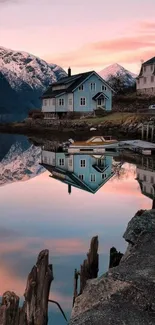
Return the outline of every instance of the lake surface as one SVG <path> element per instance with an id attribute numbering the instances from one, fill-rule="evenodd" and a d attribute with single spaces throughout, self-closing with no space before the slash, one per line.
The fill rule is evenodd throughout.
<path id="1" fill-rule="evenodd" d="M 73 157 L 64 155 L 64 153 L 52 151 L 46 143 L 44 148 L 36 147 L 23 136 L 0 134 L 0 141 L 0 262 L 0 296 L 7 290 L 12 290 L 22 297 L 25 289 L 27 276 L 35 262 L 38 254 L 42 249 L 48 248 L 50 252 L 50 260 L 53 265 L 55 278 L 51 288 L 51 298 L 59 302 L 69 318 L 72 304 L 74 268 L 79 268 L 85 257 L 89 247 L 91 236 L 99 235 L 100 270 L 99 274 L 104 273 L 108 267 L 110 247 L 114 246 L 123 253 L 127 245 L 122 237 L 128 222 L 139 209 L 151 209 L 154 192 L 153 185 L 155 181 L 154 161 L 140 158 L 137 165 L 121 159 L 121 163 L 118 157 L 110 157 L 84 155 Z M 65 321 L 57 308 L 50 306 L 49 323 L 63 325 Z"/>

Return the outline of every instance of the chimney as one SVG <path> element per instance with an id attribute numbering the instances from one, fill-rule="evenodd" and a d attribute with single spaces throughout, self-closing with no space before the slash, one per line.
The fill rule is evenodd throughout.
<path id="1" fill-rule="evenodd" d="M 68 71 L 68 77 L 71 77 L 71 68 L 69 66 Z"/>
<path id="2" fill-rule="evenodd" d="M 71 194 L 71 186 L 72 185 L 68 184 L 68 194 Z"/>

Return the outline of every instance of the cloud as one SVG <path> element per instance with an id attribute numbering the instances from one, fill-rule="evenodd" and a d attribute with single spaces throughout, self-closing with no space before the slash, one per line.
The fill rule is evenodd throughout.
<path id="1" fill-rule="evenodd" d="M 116 38 L 118 39 L 105 40 L 98 42 L 93 43 L 89 43 L 82 47 L 74 51 L 67 53 L 63 53 L 52 58 L 52 60 L 61 66 L 66 67 L 70 65 L 73 67 L 94 67 L 100 66 L 104 64 L 109 64 L 115 61 L 120 62 L 124 62 L 133 63 L 142 59 L 142 58 L 147 59 L 150 55 L 152 56 L 155 51 L 155 31 L 154 33 L 140 34 L 132 36 L 124 37 Z"/>
<path id="2" fill-rule="evenodd" d="M 139 26 L 141 30 L 142 28 L 142 31 L 148 30 L 152 30 L 152 28 L 155 32 L 155 22 L 154 21 L 150 22 L 152 21 L 142 21 L 144 22 L 140 22 Z"/>

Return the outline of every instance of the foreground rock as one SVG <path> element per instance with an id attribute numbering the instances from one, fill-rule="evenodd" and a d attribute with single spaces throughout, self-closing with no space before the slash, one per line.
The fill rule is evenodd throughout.
<path id="1" fill-rule="evenodd" d="M 139 211 L 129 223 L 124 235 L 125 240 L 129 243 L 127 250 L 120 263 L 117 267 L 111 269 L 103 276 L 98 279 L 88 281 L 82 295 L 76 298 L 75 304 L 72 313 L 70 325 L 85 325 L 89 324 L 98 325 L 151 325 L 155 324 L 155 239 L 155 210 L 149 210 L 147 211 Z"/>

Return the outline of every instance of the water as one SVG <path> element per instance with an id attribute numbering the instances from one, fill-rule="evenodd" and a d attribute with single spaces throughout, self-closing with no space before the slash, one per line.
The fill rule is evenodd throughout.
<path id="1" fill-rule="evenodd" d="M 74 269 L 79 267 L 85 257 L 88 250 L 91 237 L 95 235 L 99 235 L 100 268 L 99 275 L 108 269 L 109 251 L 112 245 L 124 253 L 126 244 L 122 237 L 128 222 L 138 210 L 151 208 L 154 191 L 152 186 L 155 180 L 154 161 L 146 159 L 138 158 L 137 166 L 128 162 L 135 159 L 131 158 L 124 161 L 118 157 L 92 157 L 88 155 L 76 156 L 65 156 L 62 152 L 57 153 L 51 152 L 46 143 L 43 150 L 39 147 L 33 146 L 26 137 L 13 135 L 0 135 L 0 244 L 0 296 L 7 290 L 12 290 L 22 297 L 25 289 L 27 276 L 35 262 L 38 254 L 43 248 L 48 248 L 50 252 L 50 260 L 53 264 L 55 278 L 52 284 L 50 297 L 60 303 L 69 319 L 72 304 L 73 286 L 73 277 Z M 49 324 L 65 325 L 65 320 L 56 307 L 50 306 Z M 137 175 L 140 181 L 136 180 Z"/>

